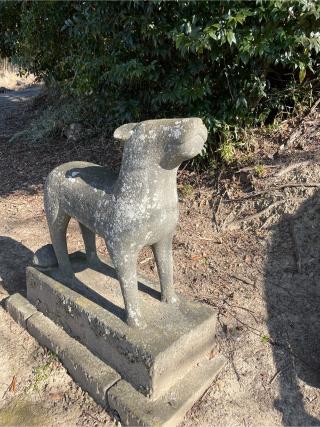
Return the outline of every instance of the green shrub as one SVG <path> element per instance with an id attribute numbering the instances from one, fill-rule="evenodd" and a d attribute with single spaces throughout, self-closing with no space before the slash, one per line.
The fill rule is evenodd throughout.
<path id="1" fill-rule="evenodd" d="M 20 66 L 48 80 L 59 80 L 65 91 L 82 99 L 94 117 L 107 115 L 107 121 L 116 123 L 171 116 L 201 116 L 210 130 L 210 136 L 203 159 L 210 159 L 220 143 L 220 151 L 227 161 L 232 161 L 233 151 L 232 144 L 238 141 L 237 130 L 244 127 L 271 123 L 277 115 L 292 114 L 300 103 L 310 104 L 318 90 L 320 39 L 320 3 L 312 0 L 284 1 L 274 0 L 226 1 L 148 1 L 112 2 L 84 1 L 80 2 L 24 1 L 19 6 L 19 36 L 12 50 Z M 7 2 L 1 2 L 0 11 L 9 7 Z M 6 45 L 10 44 L 10 33 L 6 31 Z"/>
<path id="2" fill-rule="evenodd" d="M 11 57 L 15 54 L 18 43 L 20 32 L 20 27 L 21 9 L 22 3 L 20 2 L 0 1 L 0 57 Z"/>

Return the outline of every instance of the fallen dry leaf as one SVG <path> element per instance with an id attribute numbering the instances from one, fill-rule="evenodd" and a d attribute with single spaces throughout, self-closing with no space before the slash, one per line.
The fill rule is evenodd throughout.
<path id="1" fill-rule="evenodd" d="M 49 394 L 50 399 L 55 402 L 62 400 L 63 396 L 63 393 L 61 392 L 53 392 Z"/>
<path id="2" fill-rule="evenodd" d="M 14 375 L 8 389 L 9 392 L 11 392 L 15 393 L 16 391 L 16 376 Z"/>
<path id="3" fill-rule="evenodd" d="M 191 255 L 191 260 L 199 260 L 203 258 L 203 256 L 201 255 L 193 255 L 192 257 Z"/>

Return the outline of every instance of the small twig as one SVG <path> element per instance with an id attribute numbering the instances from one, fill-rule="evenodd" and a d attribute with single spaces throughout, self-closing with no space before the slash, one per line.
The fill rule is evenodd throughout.
<path id="1" fill-rule="evenodd" d="M 248 195 L 241 198 L 229 199 L 225 199 L 222 201 L 223 203 L 236 202 L 240 202 L 246 200 L 266 194 L 270 193 L 274 191 L 279 190 L 286 188 L 295 188 L 304 187 L 309 188 L 316 187 L 316 188 L 320 187 L 320 183 L 289 183 L 281 185 L 275 186 L 269 189 L 257 192 L 251 193 Z"/>
<path id="2" fill-rule="evenodd" d="M 257 329 L 247 324 L 241 320 L 233 313 L 229 310 L 227 312 L 228 316 L 229 315 L 234 318 L 234 319 L 245 327 L 249 329 L 250 331 L 248 332 L 252 332 L 255 335 L 260 337 L 261 339 L 262 335 L 261 332 Z M 221 315 L 226 317 L 226 314 L 222 313 L 221 314 Z M 216 305 L 219 309 L 223 308 Z"/>
<path id="3" fill-rule="evenodd" d="M 217 194 L 220 194 L 220 183 L 222 174 L 222 170 L 220 170 L 217 178 L 216 189 L 217 187 Z"/>
<path id="4" fill-rule="evenodd" d="M 81 414 L 89 416 L 99 424 L 101 424 L 101 420 L 98 419 L 87 411 L 85 411 Z"/>
<path id="5" fill-rule="evenodd" d="M 230 354 L 230 359 L 231 365 L 234 371 L 238 382 L 240 383 L 241 378 L 236 368 L 234 361 L 234 351 L 230 351 L 229 356 Z"/>
<path id="6" fill-rule="evenodd" d="M 238 308 L 248 312 L 250 314 L 257 324 L 259 324 L 259 323 L 255 316 L 253 311 L 245 307 L 240 306 L 236 305 L 233 305 L 229 304 L 226 300 L 225 302 L 229 307 L 234 308 Z"/>
<path id="7" fill-rule="evenodd" d="M 248 278 L 243 276 L 239 276 L 233 273 L 231 274 L 229 274 L 229 276 L 236 279 L 241 281 L 242 282 L 251 286 L 255 287 L 255 283 L 251 280 Z"/>
<path id="8" fill-rule="evenodd" d="M 210 238 L 202 237 L 198 237 L 199 240 L 210 241 L 214 242 L 215 243 L 222 244 L 222 239 L 218 240 L 219 239 Z"/>
<path id="9" fill-rule="evenodd" d="M 313 113 L 314 113 L 314 112 L 319 104 L 320 102 L 320 97 L 313 105 L 310 110 L 310 111 L 309 115 Z"/>
<path id="10" fill-rule="evenodd" d="M 222 200 L 224 195 L 222 195 L 221 197 L 220 195 L 218 202 L 217 207 L 214 213 L 213 212 L 213 217 L 216 227 L 216 228 L 219 233 L 220 229 L 220 226 L 218 222 L 218 215 L 221 203 Z"/>
<path id="11" fill-rule="evenodd" d="M 141 265 L 146 263 L 151 260 L 152 260 L 152 257 L 148 257 L 146 258 L 140 262 L 138 263 Z"/>
<path id="12" fill-rule="evenodd" d="M 286 368 L 278 370 L 273 376 L 270 380 L 269 382 L 270 386 L 276 379 L 280 374 L 288 369 L 288 367 L 286 367 Z"/>
<path id="13" fill-rule="evenodd" d="M 261 332 L 257 329 L 247 324 L 241 320 L 231 312 L 229 310 L 228 313 L 229 314 L 237 321 L 244 326 L 249 329 L 256 335 L 260 337 L 262 337 L 262 336 Z"/>
<path id="14" fill-rule="evenodd" d="M 316 109 L 320 102 L 320 97 L 313 105 L 310 110 L 303 118 L 300 122 L 298 129 L 295 130 L 290 136 L 287 140 L 285 144 L 288 147 L 292 146 L 295 141 L 303 134 L 304 130 L 304 124 L 306 119 L 315 112 Z"/>
<path id="15" fill-rule="evenodd" d="M 15 394 L 16 388 L 16 375 L 14 375 L 11 382 L 5 391 L 2 397 L 2 399 L 4 399 L 7 393 L 10 392 L 14 392 Z"/>
<path id="16" fill-rule="evenodd" d="M 190 163 L 190 161 L 187 161 L 183 167 L 184 168 L 180 169 L 178 173 L 179 173 L 179 176 L 182 175 L 182 174 L 186 168 Z"/>
<path id="17" fill-rule="evenodd" d="M 232 92 L 229 80 L 228 71 L 226 69 L 226 63 L 224 55 L 223 57 L 224 65 L 225 65 L 224 69 L 224 73 L 226 77 L 228 88 L 232 99 L 234 102 L 234 96 Z"/>
<path id="18" fill-rule="evenodd" d="M 267 228 L 270 223 L 271 223 L 274 216 L 274 215 L 271 214 L 264 222 L 260 227 L 259 229 L 263 229 Z"/>
<path id="19" fill-rule="evenodd" d="M 300 273 L 301 273 L 301 266 L 302 262 L 301 261 L 301 257 L 299 248 L 298 244 L 298 240 L 296 237 L 296 236 L 294 228 L 294 224 L 291 220 L 289 223 L 290 231 L 291 236 L 294 247 L 294 256 L 296 264 L 297 272 Z"/>
<path id="20" fill-rule="evenodd" d="M 300 127 L 292 133 L 285 143 L 286 148 L 287 147 L 291 147 L 294 143 L 303 133 L 304 129 L 301 127 Z"/>
<path id="21" fill-rule="evenodd" d="M 221 223 L 221 228 L 222 230 L 226 230 L 229 226 L 231 224 L 237 221 L 234 221 L 238 214 L 239 215 L 244 210 L 244 206 L 241 206 L 239 210 L 240 211 L 236 213 L 235 214 L 233 210 L 230 212 L 224 220 L 222 224 Z M 231 222 L 230 219 L 230 218 L 232 218 Z"/>
<path id="22" fill-rule="evenodd" d="M 277 178 L 284 175 L 289 172 L 293 170 L 302 166 L 308 166 L 310 163 L 310 161 L 306 161 L 302 162 L 294 163 L 280 170 L 275 176 Z"/>
<path id="23" fill-rule="evenodd" d="M 232 230 L 239 228 L 242 223 L 245 222 L 251 221 L 258 218 L 262 215 L 266 213 L 271 209 L 280 204 L 284 202 L 281 201 L 278 201 L 271 204 L 267 207 L 256 213 L 248 216 L 246 217 L 233 222 L 229 223 L 228 228 Z"/>
<path id="24" fill-rule="evenodd" d="M 250 171 L 255 169 L 257 167 L 255 166 L 247 166 L 249 167 L 245 167 L 238 170 L 233 173 L 238 174 L 242 172 L 250 172 Z M 264 170 L 265 169 L 268 168 L 268 169 L 270 168 L 271 169 L 280 167 L 277 165 L 263 165 Z"/>

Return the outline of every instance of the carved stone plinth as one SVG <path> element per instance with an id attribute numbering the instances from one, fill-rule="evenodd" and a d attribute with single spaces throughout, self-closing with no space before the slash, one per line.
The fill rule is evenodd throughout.
<path id="1" fill-rule="evenodd" d="M 206 305 L 190 301 L 180 296 L 178 304 L 166 304 L 160 301 L 160 293 L 152 284 L 143 279 L 139 281 L 139 286 L 142 311 L 147 324 L 145 328 L 140 330 L 129 326 L 124 322 L 124 307 L 121 291 L 112 266 L 105 259 L 96 269 L 88 268 L 84 255 L 79 252 L 72 257 L 72 264 L 78 280 L 76 287 L 72 289 L 60 281 L 58 269 L 53 268 L 43 272 L 29 266 L 27 273 L 27 285 L 28 299 L 36 308 L 62 327 L 73 337 L 77 339 L 102 360 L 116 370 L 119 374 L 142 394 L 155 399 L 163 394 L 189 371 L 200 360 L 213 349 L 215 340 L 216 312 Z"/>
<path id="2" fill-rule="evenodd" d="M 13 318 L 44 346 L 56 354 L 74 380 L 101 405 L 112 413 L 120 418 L 122 425 L 137 426 L 161 426 L 173 427 L 181 421 L 185 414 L 210 385 L 214 378 L 224 365 L 225 359 L 220 355 L 210 359 L 206 358 L 199 362 L 180 380 L 163 395 L 154 401 L 140 393 L 126 381 L 122 379 L 117 372 L 101 360 L 75 339 L 70 337 L 66 332 L 47 317 L 41 313 L 29 302 L 19 294 L 15 294 L 7 298 L 5 306 Z"/>

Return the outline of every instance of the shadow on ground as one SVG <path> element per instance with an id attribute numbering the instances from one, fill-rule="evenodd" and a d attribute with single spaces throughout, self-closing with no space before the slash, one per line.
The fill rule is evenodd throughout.
<path id="1" fill-rule="evenodd" d="M 268 324 L 271 342 L 273 342 L 273 353 L 280 385 L 280 398 L 275 402 L 275 406 L 283 414 L 283 424 L 287 426 L 303 426 L 320 425 L 320 420 L 308 415 L 303 397 L 299 389 L 298 378 L 308 385 L 314 387 L 320 387 L 320 191 L 315 196 L 304 203 L 295 215 L 287 216 L 274 227 L 271 244 L 269 248 L 265 272 L 265 292 L 268 311 Z"/>
<path id="2" fill-rule="evenodd" d="M 2 280 L 4 288 L 6 289 L 9 294 L 19 292 L 26 296 L 26 267 L 32 263 L 33 252 L 24 245 L 9 237 L 4 236 L 0 236 L 0 276 Z"/>

